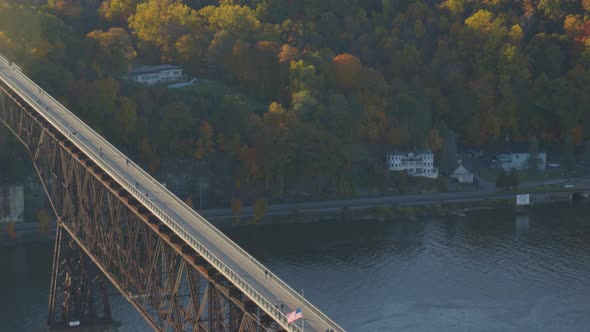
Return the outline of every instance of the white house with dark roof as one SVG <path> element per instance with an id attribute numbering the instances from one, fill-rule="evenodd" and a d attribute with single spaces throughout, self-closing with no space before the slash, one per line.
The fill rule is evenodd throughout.
<path id="1" fill-rule="evenodd" d="M 456 179 L 461 183 L 473 183 L 474 179 L 474 174 L 468 171 L 466 167 L 459 160 L 459 164 L 458 166 L 452 174 L 451 172 L 450 177 Z"/>
<path id="2" fill-rule="evenodd" d="M 435 179 L 438 177 L 438 168 L 434 168 L 434 155 L 432 151 L 428 150 L 425 150 L 421 152 L 397 153 L 387 153 L 387 165 L 390 171 L 406 171 L 409 175 L 425 177 Z"/>
<path id="3" fill-rule="evenodd" d="M 150 85 L 158 84 L 163 83 L 167 83 L 180 82 L 185 80 L 182 68 L 174 65 L 164 64 L 165 65 L 149 66 L 144 66 L 136 68 L 128 74 L 129 78 L 141 84 Z"/>

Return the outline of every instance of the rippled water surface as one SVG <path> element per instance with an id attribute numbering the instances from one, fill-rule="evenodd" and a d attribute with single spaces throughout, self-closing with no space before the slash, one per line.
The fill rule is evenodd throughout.
<path id="1" fill-rule="evenodd" d="M 534 210 L 527 214 L 518 215 L 511 211 L 494 210 L 473 212 L 464 217 L 418 219 L 410 221 L 376 222 L 339 222 L 320 224 L 281 225 L 234 229 L 227 233 L 297 290 L 303 289 L 306 297 L 349 331 L 590 331 L 590 205 L 558 205 Z M 50 243 L 0 249 L 0 331 L 41 331 L 46 318 L 51 252 Z M 112 297 L 114 317 L 122 323 L 118 331 L 144 331 L 150 329 L 121 297 Z"/>

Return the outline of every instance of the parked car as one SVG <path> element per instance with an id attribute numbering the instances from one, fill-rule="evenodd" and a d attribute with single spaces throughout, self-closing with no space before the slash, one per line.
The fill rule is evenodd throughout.
<path id="1" fill-rule="evenodd" d="M 549 163 L 546 165 L 549 167 L 559 167 L 560 165 L 560 164 L 553 162 Z"/>

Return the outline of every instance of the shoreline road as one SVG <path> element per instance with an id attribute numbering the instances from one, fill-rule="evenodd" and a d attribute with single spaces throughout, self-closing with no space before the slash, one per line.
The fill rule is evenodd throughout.
<path id="1" fill-rule="evenodd" d="M 343 208 L 367 208 L 396 205 L 420 205 L 442 203 L 475 202 L 490 199 L 502 199 L 513 198 L 515 194 L 502 191 L 496 191 L 495 186 L 485 186 L 482 190 L 465 192 L 439 193 L 373 197 L 339 200 L 335 200 L 295 203 L 277 204 L 269 205 L 265 215 L 281 215 L 293 213 L 293 211 L 306 212 L 318 212 L 342 209 Z M 568 177 L 561 179 L 556 179 L 530 182 L 522 184 L 518 188 L 529 188 L 541 185 L 560 185 L 572 182 Z M 225 208 L 219 209 L 206 209 L 199 212 L 209 218 L 226 218 L 234 216 L 231 209 Z M 586 191 L 590 190 L 590 180 L 578 180 L 574 188 L 562 188 L 561 192 L 567 192 Z M 248 206 L 242 209 L 240 216 L 253 216 L 253 207 Z"/>

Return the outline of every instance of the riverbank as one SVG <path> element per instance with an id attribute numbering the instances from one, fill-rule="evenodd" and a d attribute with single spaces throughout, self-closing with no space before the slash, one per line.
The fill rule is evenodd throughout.
<path id="1" fill-rule="evenodd" d="M 206 210 L 199 212 L 218 228 L 233 228 L 257 225 L 310 223 L 327 222 L 337 220 L 362 222 L 370 220 L 385 221 L 414 219 L 426 217 L 464 216 L 471 211 L 497 209 L 516 208 L 516 195 L 529 192 L 530 205 L 526 207 L 519 207 L 519 211 L 523 209 L 533 209 L 538 206 L 559 202 L 571 201 L 577 198 L 590 197 L 590 186 L 582 186 L 582 182 L 573 188 L 553 187 L 530 187 L 528 191 L 524 188 L 512 191 L 486 191 L 466 193 L 465 192 L 368 198 L 336 201 L 313 202 L 309 203 L 276 205 L 269 206 L 263 216 L 256 218 L 252 207 L 245 208 L 239 215 L 234 216 L 230 209 Z M 55 238 L 55 224 L 49 230 L 45 230 L 37 223 L 33 222 L 17 223 L 9 232 L 4 225 L 0 230 L 0 246 L 12 246 L 24 243 L 51 241 Z M 537 189 L 544 188 L 543 192 Z"/>
<path id="2" fill-rule="evenodd" d="M 0 227 L 0 246 L 13 246 L 28 243 L 32 243 L 52 241 L 55 239 L 56 232 L 56 228 L 54 223 L 51 228 L 43 229 L 38 222 L 24 222 L 22 223 L 14 224 L 13 228 L 8 232 L 6 224 Z"/>
<path id="3" fill-rule="evenodd" d="M 582 197 L 590 195 L 590 183 L 580 181 L 573 187 L 565 187 L 561 184 L 526 186 L 517 190 L 506 191 L 484 190 L 473 192 L 440 193 L 417 195 L 365 198 L 292 204 L 270 205 L 263 214 L 252 207 L 245 208 L 235 216 L 230 209 L 216 209 L 197 211 L 218 227 L 230 227 L 261 224 L 317 222 L 336 219 L 351 220 L 364 220 L 368 219 L 387 220 L 433 216 L 460 215 L 471 209 L 484 209 L 500 207 L 516 207 L 516 195 L 528 193 L 530 197 L 530 206 L 571 200 L 577 197 Z"/>

